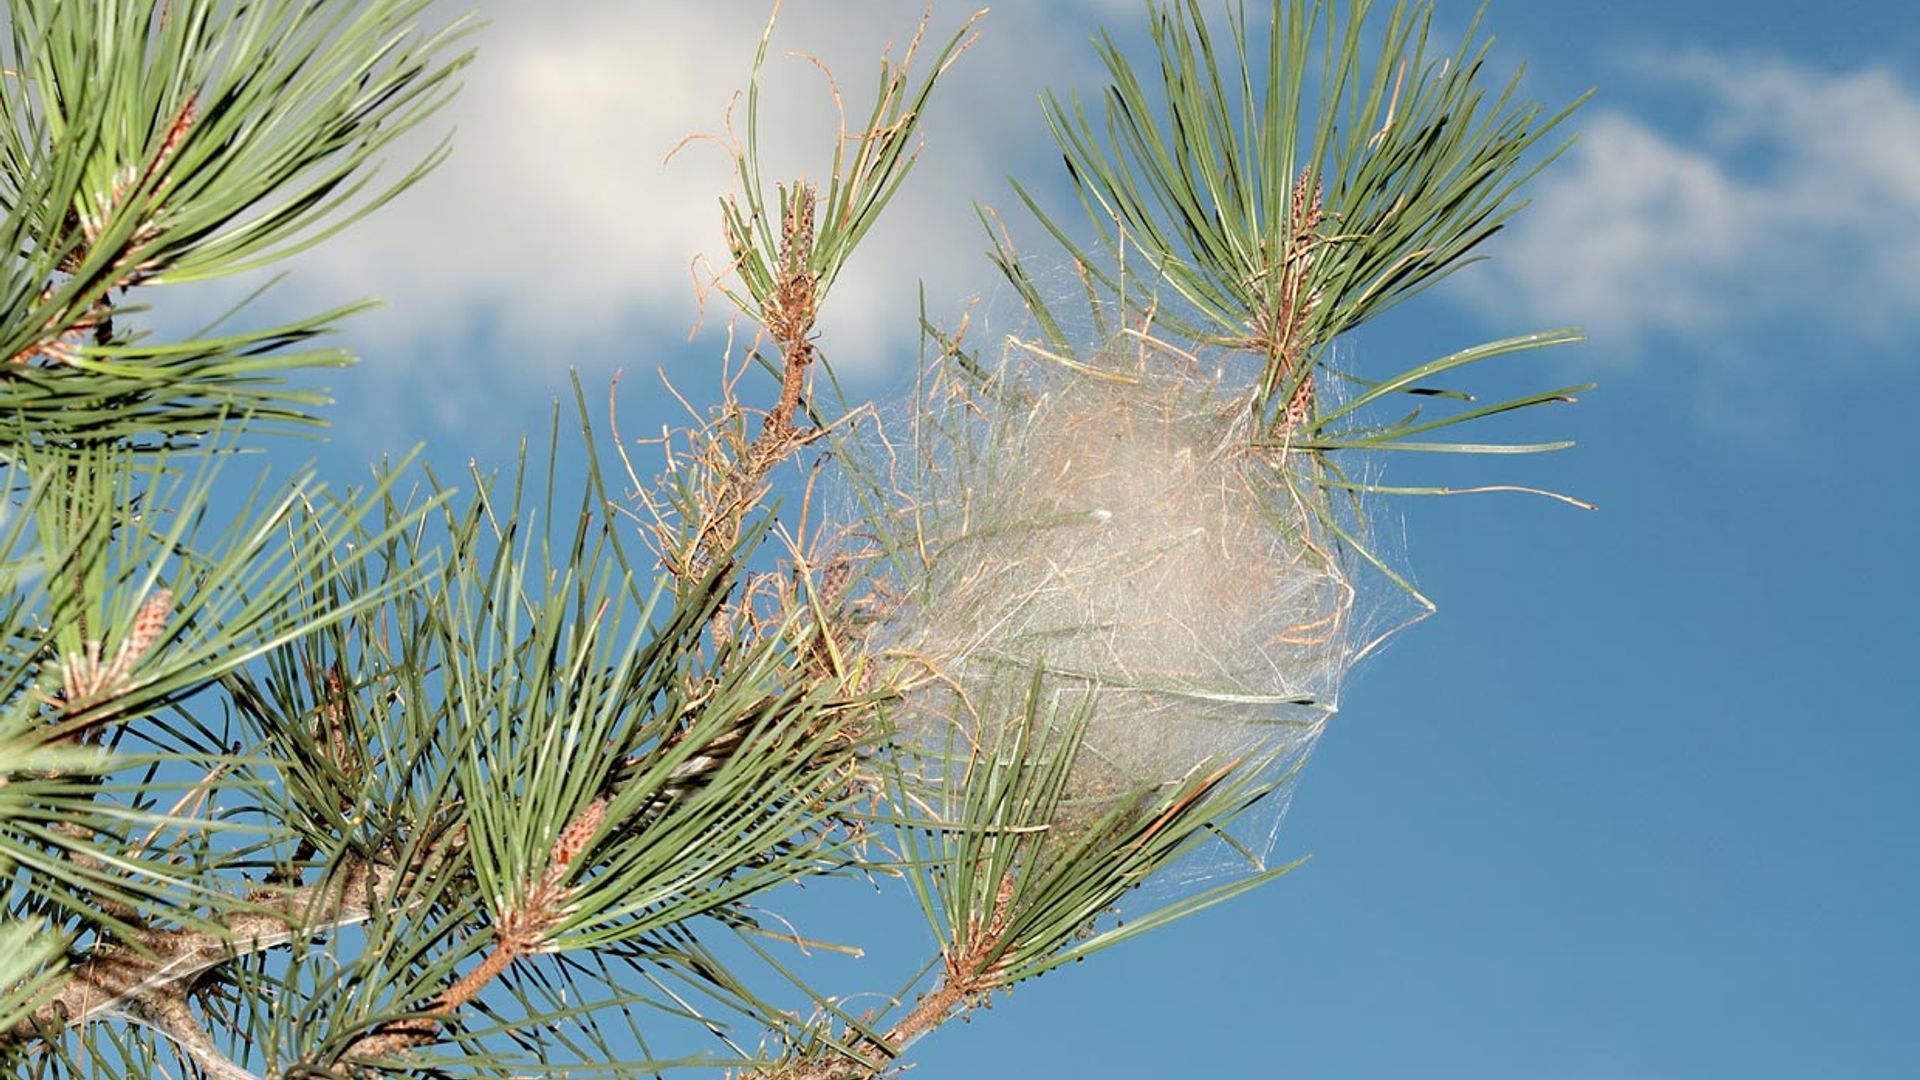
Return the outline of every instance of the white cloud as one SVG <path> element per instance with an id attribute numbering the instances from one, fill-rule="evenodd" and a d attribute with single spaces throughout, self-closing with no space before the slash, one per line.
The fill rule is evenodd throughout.
<path id="1" fill-rule="evenodd" d="M 416 355 L 415 364 L 471 368 L 480 358 L 451 355 L 480 333 L 493 353 L 535 371 L 544 386 L 563 365 L 623 362 L 646 370 L 662 359 L 657 353 L 604 358 L 636 319 L 660 331 L 651 340 L 672 346 L 696 319 L 691 260 L 720 249 L 717 198 L 731 186 L 731 162 L 719 147 L 699 142 L 662 161 L 689 133 L 720 133 L 728 99 L 744 82 L 768 9 L 764 3 L 637 3 L 606 0 L 538 5 L 495 0 L 463 92 L 433 130 L 456 124 L 453 158 L 399 202 L 297 261 L 289 299 L 380 295 L 391 307 L 355 324 L 352 334 L 364 352 Z M 994 281 L 972 200 L 1009 202 L 1002 176 L 1020 165 L 1054 169 L 1035 95 L 1045 86 L 1090 81 L 1092 55 L 1083 34 L 1103 16 L 1090 8 L 1023 6 L 986 17 L 979 41 L 950 72 L 927 117 L 924 158 L 838 284 L 823 328 L 831 355 L 848 368 L 871 368 L 915 339 L 918 278 L 945 310 Z M 838 76 L 855 126 L 864 119 L 882 46 L 898 58 L 918 22 L 919 8 L 885 0 L 789 1 L 770 50 L 762 118 L 767 180 L 824 179 L 836 124 L 825 80 L 791 49 L 814 53 Z M 964 18 L 961 9 L 943 7 L 919 58 L 921 69 Z"/>
<path id="2" fill-rule="evenodd" d="M 1494 260 L 1473 295 L 1508 314 L 1515 303 L 1540 321 L 1581 323 L 1617 349 L 1663 333 L 1701 340 L 1782 325 L 1873 337 L 1907 326 L 1920 314 L 1920 95 L 1886 70 L 1827 75 L 1779 60 L 1751 62 L 1692 52 L 1643 64 L 1679 115 L 1698 109 L 1704 119 L 1685 131 L 1662 126 L 1617 108 L 1578 117 L 1582 141 L 1536 183 L 1534 202 L 1497 246 Z"/>

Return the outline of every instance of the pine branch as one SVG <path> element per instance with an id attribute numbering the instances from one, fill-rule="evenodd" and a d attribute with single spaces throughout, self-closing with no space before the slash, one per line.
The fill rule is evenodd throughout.
<path id="1" fill-rule="evenodd" d="M 913 1008 L 878 1040 L 848 1032 L 845 1047 L 834 1049 L 829 1056 L 791 1061 L 751 1075 L 746 1080 L 867 1080 L 888 1070 L 915 1041 L 977 1005 L 985 1003 L 994 991 L 1005 986 L 1002 959 L 1013 911 L 1015 880 L 1011 872 L 1003 877 L 995 896 L 993 910 L 984 925 L 975 925 L 966 945 L 945 953 L 940 981 L 917 1000 Z"/>
<path id="2" fill-rule="evenodd" d="M 138 934 L 132 942 L 101 947 L 73 966 L 61 987 L 11 1030 L 0 1034 L 0 1041 L 18 1041 L 146 1006 L 143 1002 L 182 999 L 204 973 L 234 960 L 366 921 L 379 911 L 405 905 L 406 885 L 412 876 L 395 867 L 350 855 L 322 882 L 313 886 L 262 889 L 235 903 L 240 909 L 217 920 L 221 929 L 208 931 L 150 930 Z M 424 852 L 415 869 L 431 864 L 458 844 L 457 834 L 452 834 Z"/>
<path id="3" fill-rule="evenodd" d="M 475 997 L 519 959 L 541 950 L 564 917 L 573 891 L 566 883 L 573 865 L 584 855 L 606 821 L 607 799 L 592 800 L 565 827 L 555 842 L 549 863 L 518 905 L 494 913 L 492 947 L 481 963 L 442 992 L 425 1011 L 427 1015 L 394 1022 L 354 1041 L 341 1056 L 347 1061 L 385 1058 L 433 1041 L 442 1022 Z"/>
<path id="4" fill-rule="evenodd" d="M 219 543 L 200 544 L 214 470 L 177 470 L 162 450 L 224 441 L 262 421 L 307 424 L 318 396 L 279 387 L 290 371 L 348 360 L 305 345 L 342 315 L 157 345 L 127 325 L 126 289 L 229 275 L 303 250 L 385 201 L 441 158 L 376 187 L 373 159 L 451 94 L 459 28 L 421 30 L 427 0 L 18 0 L 0 64 L 0 294 L 0 444 L 31 525 L 0 525 L 0 569 L 30 541 L 47 589 L 2 588 L 16 718 L 30 732 L 0 775 L 0 862 L 13 912 L 54 915 L 40 945 L 0 969 L 0 1059 L 41 1058 L 54 1071 L 158 1072 L 168 1051 L 192 1074 L 234 1080 L 508 1067 L 513 1043 L 547 1063 L 601 1041 L 599 1011 L 652 1006 L 722 1037 L 752 1080 L 867 1080 L 900 1068 L 911 1043 L 1021 983 L 1285 875 L 1229 832 L 1255 804 L 1274 807 L 1333 709 L 1330 694 L 1201 675 L 1222 652 L 1164 671 L 1158 638 L 1123 656 L 1119 618 L 1096 627 L 1115 663 L 1062 659 L 1078 625 L 982 618 L 981 592 L 1028 595 L 1035 547 L 1056 574 L 1090 523 L 1115 520 L 1110 497 L 1065 514 L 973 498 L 1024 487 L 1026 474 L 986 468 L 950 489 L 926 485 L 982 420 L 1064 436 L 1058 443 L 977 441 L 978 456 L 1008 465 L 1033 445 L 1114 474 L 1160 472 L 1155 455 L 1101 458 L 1118 427 L 1185 436 L 1126 398 L 1067 417 L 944 341 L 979 401 L 912 404 L 921 478 L 904 484 L 842 442 L 817 459 L 795 524 L 771 502 L 784 466 L 871 412 L 813 391 L 834 377 L 816 330 L 836 276 L 912 167 L 933 84 L 970 42 L 977 14 L 914 76 L 927 22 L 881 77 L 865 124 L 843 121 L 822 182 L 764 183 L 756 108 L 771 21 L 747 86 L 745 141 L 728 138 L 739 186 L 720 202 L 730 265 L 710 284 L 762 330 L 749 355 L 778 381 L 771 403 L 742 405 L 733 374 L 656 486 L 637 480 L 659 561 L 642 567 L 619 544 L 582 404 L 588 483 L 577 517 L 527 500 L 526 451 L 509 486 L 478 470 L 467 509 L 433 477 L 425 506 L 394 493 L 398 469 L 339 499 L 261 487 Z M 1090 363 L 1113 340 L 1161 341 L 1197 370 L 1216 355 L 1253 361 L 1235 400 L 1207 398 L 1195 415 L 1236 415 L 1234 467 L 1219 484 L 1171 473 L 1167 485 L 1224 505 L 1222 538 L 1251 520 L 1285 543 L 1104 553 L 1054 594 L 1202 635 L 1240 617 L 1219 596 L 1253 597 L 1260 655 L 1340 645 L 1349 552 L 1402 581 L 1342 526 L 1361 495 L 1418 490 L 1347 481 L 1349 452 L 1552 449 L 1428 441 L 1434 430 L 1572 398 L 1568 388 L 1421 417 L 1428 403 L 1472 401 L 1430 378 L 1576 336 L 1561 331 L 1496 341 L 1372 380 L 1334 365 L 1333 339 L 1461 266 L 1520 207 L 1515 195 L 1560 119 L 1511 96 L 1482 101 L 1477 27 L 1451 56 L 1428 52 L 1431 0 L 1396 4 L 1372 70 L 1359 49 L 1371 0 L 1275 0 L 1264 58 L 1237 12 L 1228 76 L 1198 0 L 1147 4 L 1164 94 L 1151 94 L 1106 35 L 1106 124 L 1054 97 L 1046 110 L 1097 239 L 1079 246 L 1042 214 L 1079 273 L 1100 341 L 1071 341 L 1010 245 L 995 254 L 1046 337 L 1023 345 L 1081 379 L 1131 381 Z M 694 934 L 697 919 L 755 930 L 752 900 L 804 877 L 852 867 L 901 879 L 942 949 L 883 1009 L 857 1019 L 815 994 L 827 1021 L 808 1025 L 761 998 Z M 1244 718 L 1262 734 L 1174 761 L 1166 739 L 1118 753 L 1087 735 L 1097 716 Z M 1247 857 L 1246 871 L 1112 920 L 1124 897 L 1214 843 Z M 812 482 L 844 466 L 861 508 L 845 529 L 872 549 L 813 556 Z M 703 993 L 789 1043 L 785 1060 L 752 1055 L 704 1013 Z M 1144 568 L 1206 561 L 1221 572 L 1142 586 Z M 765 538 L 787 538 L 792 556 L 771 574 L 749 571 Z M 574 995 L 571 974 L 598 965 L 613 998 Z M 608 961 L 626 961 L 671 1002 L 613 980 Z M 861 848 L 876 821 L 894 828 L 887 863 Z M 1396 424 L 1371 413 L 1401 393 L 1420 403 Z M 1023 554 L 981 556 L 977 541 L 997 532 Z M 153 795 L 208 774 L 165 814 Z M 1280 572 L 1306 600 L 1265 603 Z M 697 987 L 698 1008 L 666 988 L 661 972 Z M 60 957 L 58 931 L 91 940 L 91 950 Z M 191 803 L 231 783 L 244 804 Z M 1034 482 L 1057 497 L 1067 472 Z M 227 826 L 265 839 L 209 838 Z"/>
<path id="5" fill-rule="evenodd" d="M 212 1080 L 262 1080 L 225 1056 L 193 1014 L 184 995 L 150 990 L 135 991 L 116 1014 L 154 1029 L 169 1039 Z"/>

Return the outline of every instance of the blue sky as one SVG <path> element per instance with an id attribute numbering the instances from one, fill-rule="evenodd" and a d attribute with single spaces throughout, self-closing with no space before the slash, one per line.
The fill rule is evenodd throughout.
<path id="1" fill-rule="evenodd" d="M 1484 339 L 1569 322 L 1590 328 L 1590 345 L 1532 363 L 1603 384 L 1578 406 L 1515 422 L 1506 433 L 1579 439 L 1575 451 L 1527 462 L 1447 462 L 1458 482 L 1514 480 L 1567 490 L 1601 506 L 1592 514 L 1514 496 L 1403 505 L 1409 562 L 1441 611 L 1362 668 L 1302 782 L 1275 854 L 1312 853 L 1308 867 L 1266 890 L 1045 980 L 917 1047 L 918 1077 L 1394 1076 L 1606 1080 L 1920 1076 L 1920 786 L 1920 712 L 1912 688 L 1920 528 L 1910 406 L 1920 383 L 1920 17 L 1900 3 L 1508 3 L 1490 11 L 1499 71 L 1525 60 L 1530 94 L 1551 105 L 1600 86 L 1574 124 L 1586 138 L 1535 185 L 1536 204 L 1476 268 L 1357 336 L 1354 356 L 1394 370 Z M 573 2 L 563 8 L 498 1 L 459 106 L 454 158 L 415 192 L 297 264 L 281 303 L 382 296 L 393 306 L 349 329 L 365 363 L 333 381 L 340 406 L 322 470 L 346 479 L 376 455 L 426 441 L 436 463 L 508 462 L 513 431 L 540 432 L 572 366 L 592 392 L 623 368 L 622 423 L 634 432 L 674 419 L 650 374 L 663 366 L 690 395 L 712 385 L 726 340 L 720 311 L 696 334 L 690 260 L 719 246 L 714 202 L 727 162 L 704 144 L 659 163 L 686 133 L 714 130 L 750 59 L 762 5 Z M 932 112 L 924 164 L 841 286 L 823 338 L 842 371 L 878 394 L 909 368 L 917 280 L 938 312 L 992 287 L 969 201 L 1009 204 L 1002 173 L 1050 180 L 1051 158 L 1034 97 L 1041 87 L 1099 89 L 1087 31 L 1139 22 L 1130 0 L 1083 0 L 996 9 Z M 908 4 L 788 2 L 778 44 L 816 53 L 862 90 L 874 48 L 911 32 Z M 818 176 L 825 110 L 811 67 L 776 58 L 770 162 Z M 892 988 L 927 947 L 906 920 L 856 969 L 857 989 Z M 1443 39 L 1463 28 L 1472 5 L 1441 0 Z"/>

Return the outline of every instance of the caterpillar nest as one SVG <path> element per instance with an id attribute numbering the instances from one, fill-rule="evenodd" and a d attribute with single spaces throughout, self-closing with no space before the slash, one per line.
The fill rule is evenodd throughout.
<path id="1" fill-rule="evenodd" d="M 1126 793 L 1180 783 L 1200 769 L 1240 760 L 1282 770 L 1299 764 L 1335 709 L 1340 685 L 1359 648 L 1349 572 L 1293 470 L 1306 455 L 1253 446 L 1252 391 L 1206 371 L 1189 355 L 1137 335 L 1123 335 L 1085 362 L 1062 361 L 1015 341 L 989 379 L 935 371 L 913 421 L 916 456 L 905 480 L 904 557 L 894 559 L 893 601 L 870 630 L 869 654 L 891 657 L 918 672 L 898 713 L 904 738 L 925 748 L 992 746 L 1008 724 L 1079 715 L 1085 722 L 1057 827 L 1094 819 Z"/>

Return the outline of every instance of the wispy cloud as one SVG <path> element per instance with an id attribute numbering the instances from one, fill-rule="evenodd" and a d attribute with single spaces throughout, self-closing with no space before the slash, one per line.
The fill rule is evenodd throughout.
<path id="1" fill-rule="evenodd" d="M 1769 332 L 1784 325 L 1859 338 L 1881 337 L 1920 320 L 1920 95 L 1886 69 L 1829 74 L 1777 59 L 1753 61 L 1693 52 L 1646 59 L 1636 67 L 1667 99 L 1659 121 L 1617 108 L 1580 116 L 1581 141 L 1537 183 L 1535 203 L 1499 243 L 1490 272 L 1482 275 L 1473 295 L 1508 314 L 1516 304 L 1541 321 L 1579 323 L 1616 349 L 1631 349 L 1660 334 L 1700 340 Z"/>
<path id="2" fill-rule="evenodd" d="M 636 320 L 659 329 L 655 351 L 675 344 L 696 319 L 692 259 L 720 253 L 718 198 L 732 183 L 732 163 L 721 147 L 698 141 L 664 160 L 691 133 L 722 133 L 728 100 L 744 82 L 768 7 L 754 3 L 644 4 L 606 0 L 542 6 L 495 0 L 466 87 L 438 128 L 457 124 L 452 159 L 396 205 L 299 261 L 293 295 L 379 295 L 392 305 L 355 328 L 356 339 L 383 352 L 430 355 L 471 339 L 482 326 L 491 352 L 540 367 L 542 384 L 560 367 L 603 355 Z M 950 302 L 993 281 L 972 200 L 1005 201 L 1004 172 L 1026 163 L 1052 168 L 1035 94 L 1092 70 L 1084 33 L 1102 17 L 1097 2 L 991 14 L 975 47 L 952 69 L 927 118 L 926 154 L 839 284 L 824 327 L 832 355 L 853 368 L 910 345 L 916 329 L 917 281 L 926 279 L 930 295 Z M 855 125 L 864 119 L 883 45 L 898 59 L 918 23 L 918 8 L 882 0 L 851 0 L 830 5 L 787 4 L 770 56 L 763 94 L 762 155 L 770 181 L 824 177 L 837 124 L 827 83 L 816 66 L 787 52 L 810 52 L 838 77 Z M 963 18 L 956 8 L 934 22 L 920 66 Z M 619 359 L 651 367 L 658 354 Z"/>

